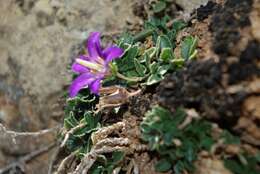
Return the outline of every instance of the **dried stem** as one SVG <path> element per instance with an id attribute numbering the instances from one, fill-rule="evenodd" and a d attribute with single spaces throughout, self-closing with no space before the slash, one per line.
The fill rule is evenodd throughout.
<path id="1" fill-rule="evenodd" d="M 11 154 L 16 155 L 22 155 L 30 152 L 35 150 L 36 149 L 45 142 L 49 143 L 50 137 L 49 135 L 51 134 L 55 135 L 60 129 L 60 125 L 50 129 L 41 130 L 37 132 L 17 132 L 6 129 L 0 122 L 0 149 L 4 150 Z M 52 139 L 56 138 L 54 137 L 54 135 Z M 30 144 L 26 143 L 30 142 Z"/>
<path id="2" fill-rule="evenodd" d="M 12 163 L 1 169 L 0 170 L 0 174 L 3 174 L 11 171 L 17 169 L 15 168 L 20 168 L 24 173 L 24 165 L 28 162 L 32 160 L 34 158 L 46 152 L 47 152 L 54 147 L 55 147 L 56 143 L 52 143 L 51 145 L 41 148 L 33 152 L 28 154 L 23 157 Z"/>
<path id="3" fill-rule="evenodd" d="M 58 168 L 56 173 L 54 174 L 62 174 L 67 173 L 68 169 L 70 168 L 72 163 L 73 163 L 76 158 L 76 153 L 77 153 L 76 151 L 72 153 L 64 159 L 63 160 L 60 164 Z"/>
<path id="4" fill-rule="evenodd" d="M 86 123 L 82 123 L 77 126 L 68 131 L 65 135 L 63 142 L 62 142 L 60 147 L 62 147 L 60 148 L 64 147 L 69 138 L 75 131 L 84 127 L 85 125 L 86 127 Z"/>
<path id="5" fill-rule="evenodd" d="M 116 123 L 110 126 L 105 127 L 101 129 L 100 129 L 92 134 L 91 138 L 94 145 L 101 140 L 106 138 L 107 137 L 116 130 L 120 130 L 124 128 L 125 127 L 125 123 L 123 122 L 120 122 Z"/>

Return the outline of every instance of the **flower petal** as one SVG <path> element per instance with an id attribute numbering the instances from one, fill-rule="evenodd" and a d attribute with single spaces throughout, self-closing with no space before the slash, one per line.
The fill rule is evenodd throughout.
<path id="1" fill-rule="evenodd" d="M 72 83 L 69 89 L 69 93 L 70 97 L 75 97 L 81 89 L 88 85 L 92 83 L 95 79 L 92 74 L 88 73 L 83 73 L 85 74 L 82 74 L 75 79 Z"/>
<path id="2" fill-rule="evenodd" d="M 90 89 L 92 93 L 97 94 L 99 94 L 99 90 L 101 85 L 101 79 L 99 79 L 95 80 L 92 84 L 89 85 L 89 89 Z"/>
<path id="3" fill-rule="evenodd" d="M 92 32 L 89 37 L 87 42 L 87 46 L 88 52 L 90 57 L 93 58 L 101 57 L 102 48 L 101 47 L 100 38 L 101 34 L 98 32 Z"/>
<path id="4" fill-rule="evenodd" d="M 72 65 L 72 67 L 71 67 L 73 72 L 78 73 L 84 73 L 89 72 L 89 69 L 86 67 L 76 62 L 75 61 Z M 80 59 L 88 61 L 93 61 L 91 60 L 90 59 L 90 58 L 84 55 L 81 55 L 75 59 Z"/>
<path id="5" fill-rule="evenodd" d="M 123 55 L 124 51 L 124 50 L 116 46 L 112 46 L 107 48 L 103 51 L 103 55 L 106 61 L 106 62 L 110 62 L 116 58 L 118 58 Z"/>
<path id="6" fill-rule="evenodd" d="M 81 65 L 75 62 L 76 63 L 73 63 L 72 67 L 72 71 L 76 73 L 81 73 L 79 74 L 89 72 L 89 69 L 84 66 Z"/>

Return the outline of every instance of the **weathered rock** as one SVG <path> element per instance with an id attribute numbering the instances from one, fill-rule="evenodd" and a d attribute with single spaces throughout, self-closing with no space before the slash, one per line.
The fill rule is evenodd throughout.
<path id="1" fill-rule="evenodd" d="M 196 163 L 197 170 L 196 170 L 195 174 L 231 174 L 231 173 L 228 169 L 227 170 L 224 166 L 223 162 L 217 159 L 201 158 L 203 159 L 201 159 L 197 162 Z"/>
<path id="2" fill-rule="evenodd" d="M 0 2 L 0 90 L 10 99 L 11 103 L 6 103 L 3 98 L 0 102 L 0 121 L 9 128 L 21 131 L 35 131 L 49 127 L 53 127 L 58 123 L 53 120 L 60 120 L 62 108 L 58 103 L 59 97 L 62 96 L 70 82 L 71 76 L 68 67 L 72 60 L 79 52 L 81 46 L 90 32 L 95 31 L 108 32 L 123 29 L 127 20 L 134 20 L 131 7 L 131 0 L 114 0 L 101 0 L 97 1 L 89 0 L 75 0 L 71 1 L 63 0 L 9 0 Z M 39 173 L 46 173 L 46 168 L 43 164 L 36 168 L 40 168 Z M 48 163 L 49 155 L 43 159 Z M 34 174 L 36 170 L 30 170 Z M 36 144 L 31 146 L 38 146 Z"/>
<path id="3" fill-rule="evenodd" d="M 186 13 L 190 13 L 194 10 L 202 5 L 206 5 L 209 0 L 175 0 L 176 4 L 177 4 L 181 7 L 183 8 Z"/>
<path id="4" fill-rule="evenodd" d="M 120 29 L 124 27 L 126 20 L 133 18 L 131 8 L 130 0 L 124 2 L 118 1 L 104 0 L 100 1 L 82 0 L 73 1 L 57 0 L 47 1 L 49 0 L 29 1 L 12 1 L 1 1 L 0 8 L 1 13 L 0 20 L 1 39 L 0 43 L 1 57 L 0 74 L 3 85 L 1 90 L 6 92 L 10 85 L 16 84 L 23 91 L 25 95 L 33 96 L 32 101 L 37 105 L 42 114 L 47 110 L 44 106 L 50 97 L 55 96 L 62 90 L 64 86 L 69 84 L 71 73 L 66 69 L 70 63 L 72 58 L 78 54 L 77 50 L 75 46 L 82 43 L 86 38 L 89 32 L 94 30 L 101 31 L 111 31 Z M 45 117 L 50 117 L 49 113 Z"/>

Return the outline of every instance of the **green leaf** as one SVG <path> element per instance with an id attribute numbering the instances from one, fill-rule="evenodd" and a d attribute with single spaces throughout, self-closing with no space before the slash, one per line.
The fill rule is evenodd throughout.
<path id="1" fill-rule="evenodd" d="M 160 50 L 164 48 L 172 48 L 172 45 L 170 40 L 166 35 L 162 35 L 158 37 L 157 44 L 157 50 Z"/>
<path id="2" fill-rule="evenodd" d="M 70 116 L 69 117 L 64 119 L 64 125 L 66 129 L 70 129 L 78 125 L 78 121 L 77 120 L 74 116 L 74 113 L 72 112 L 70 112 Z"/>
<path id="3" fill-rule="evenodd" d="M 113 75 L 116 75 L 117 71 L 118 73 L 118 68 L 116 64 L 117 63 L 112 62 L 114 63 L 110 63 L 110 65 L 109 63 L 111 71 Z"/>
<path id="4" fill-rule="evenodd" d="M 187 36 L 181 44 L 181 54 L 182 58 L 184 58 L 186 60 L 191 59 L 195 57 L 197 53 L 196 49 L 198 40 L 197 37 L 189 36 Z"/>
<path id="5" fill-rule="evenodd" d="M 90 172 L 93 174 L 103 174 L 104 167 L 100 166 L 97 166 L 97 168 L 94 168 L 93 171 Z"/>
<path id="6" fill-rule="evenodd" d="M 134 60 L 134 58 L 136 58 L 139 52 L 139 47 L 137 45 L 133 45 L 125 54 L 122 58 L 118 59 L 115 61 L 118 68 L 120 72 L 127 72 L 127 71 L 135 69 Z"/>
<path id="7" fill-rule="evenodd" d="M 172 62 L 176 68 L 182 68 L 185 62 L 185 60 L 181 58 L 177 59 L 173 59 Z"/>
<path id="8" fill-rule="evenodd" d="M 75 137 L 80 137 L 78 138 L 82 137 L 88 133 L 86 132 L 90 129 L 89 128 L 85 126 L 86 127 L 84 127 L 80 129 L 75 130 L 73 134 Z"/>
<path id="9" fill-rule="evenodd" d="M 117 152 L 113 152 L 112 157 L 113 155 L 112 160 L 114 162 L 111 162 L 115 165 L 122 161 L 124 159 L 125 155 L 125 153 L 120 151 L 115 151 Z"/>
<path id="10" fill-rule="evenodd" d="M 145 66 L 140 63 L 137 59 L 134 59 L 134 62 L 136 70 L 141 77 L 145 76 L 145 74 L 147 70 Z"/>
<path id="11" fill-rule="evenodd" d="M 212 137 L 205 137 L 201 140 L 200 144 L 200 148 L 201 147 L 204 149 L 209 151 L 212 146 L 214 143 L 214 141 Z"/>
<path id="12" fill-rule="evenodd" d="M 152 85 L 159 82 L 163 79 L 162 77 L 156 74 L 152 74 L 147 80 L 146 85 L 149 85 L 147 86 Z"/>
<path id="13" fill-rule="evenodd" d="M 170 68 L 170 65 L 166 64 L 168 65 L 162 65 L 158 68 L 157 73 L 162 76 L 165 75 Z"/>
<path id="14" fill-rule="evenodd" d="M 153 63 L 149 65 L 149 69 L 151 73 L 152 74 L 156 74 L 157 72 L 158 67 L 159 69 L 159 64 L 155 62 L 153 62 Z"/>
<path id="15" fill-rule="evenodd" d="M 227 144 L 240 144 L 240 140 L 239 137 L 237 137 L 231 134 L 229 131 L 225 130 L 224 130 L 221 135 L 221 136 L 224 140 L 224 143 Z"/>
<path id="16" fill-rule="evenodd" d="M 126 49 L 133 44 L 134 39 L 132 35 L 129 33 L 123 33 L 119 39 L 117 43 L 118 46 L 124 49 Z"/>
<path id="17" fill-rule="evenodd" d="M 149 54 L 144 54 L 145 62 L 146 67 L 150 67 L 151 62 L 151 58 L 147 55 Z"/>
<path id="18" fill-rule="evenodd" d="M 150 47 L 152 48 L 147 49 L 144 54 L 146 54 L 151 58 L 153 58 L 155 56 L 156 52 L 156 47 Z"/>
<path id="19" fill-rule="evenodd" d="M 153 4 L 153 11 L 156 13 L 158 13 L 162 11 L 166 8 L 166 3 L 162 1 L 157 2 L 154 6 Z"/>
<path id="20" fill-rule="evenodd" d="M 99 115 L 94 115 L 89 112 L 85 112 L 84 116 L 84 120 L 87 124 L 90 129 L 94 129 L 97 128 L 99 122 L 98 122 L 100 118 Z"/>
<path id="21" fill-rule="evenodd" d="M 160 59 L 165 62 L 169 62 L 172 58 L 173 60 L 173 53 L 172 48 L 162 48 L 160 56 Z"/>
<path id="22" fill-rule="evenodd" d="M 184 169 L 185 168 L 184 163 L 183 161 L 177 161 L 176 165 L 174 167 L 174 172 L 177 174 L 181 174 Z"/>
<path id="23" fill-rule="evenodd" d="M 170 170 L 172 166 L 171 162 L 167 161 L 169 160 L 163 159 L 159 161 L 158 161 L 155 166 L 156 171 L 159 172 L 166 172 Z"/>
<path id="24" fill-rule="evenodd" d="M 153 35 L 154 31 L 154 29 L 147 29 L 145 30 L 144 30 L 137 34 L 134 38 L 134 42 L 135 42 L 146 40 L 144 39 L 150 36 Z"/>
<path id="25" fill-rule="evenodd" d="M 179 130 L 179 126 L 183 123 L 186 118 L 186 113 L 183 109 L 179 108 L 173 113 L 159 106 L 156 106 L 152 108 L 152 110 L 147 112 L 141 124 L 141 131 L 143 140 L 148 143 L 150 150 L 155 151 L 160 158 L 160 161 L 167 161 L 171 162 L 171 168 L 173 168 L 175 172 L 181 174 L 185 170 L 189 172 L 194 170 L 193 162 L 197 159 L 198 153 L 202 150 L 209 150 L 213 143 L 212 140 L 214 140 L 210 137 L 211 131 L 211 124 L 204 120 L 193 120 L 185 127 Z M 178 140 L 181 142 L 180 145 L 176 145 L 174 140 Z M 164 165 L 159 165 L 156 167 L 160 167 Z"/>
<path id="26" fill-rule="evenodd" d="M 182 20 L 176 20 L 178 21 L 174 21 L 172 26 L 174 27 L 172 27 L 174 32 L 177 33 L 178 32 L 187 26 L 187 24 Z"/>

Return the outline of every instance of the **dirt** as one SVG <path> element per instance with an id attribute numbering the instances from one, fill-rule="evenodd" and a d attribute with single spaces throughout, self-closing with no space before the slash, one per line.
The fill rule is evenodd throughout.
<path id="1" fill-rule="evenodd" d="M 215 11 L 216 11 L 216 9 L 220 8 L 220 5 L 218 3 L 211 1 L 210 1 L 204 6 L 199 7 L 196 11 L 196 18 L 200 21 L 202 21 L 207 18 Z"/>
<path id="2" fill-rule="evenodd" d="M 253 0 L 238 0 L 240 1 L 233 0 L 229 0 L 231 1 L 226 1 L 223 8 L 221 8 L 217 9 L 212 18 L 212 22 L 210 26 L 210 28 L 214 35 L 213 47 L 214 51 L 218 54 L 225 55 L 232 55 L 230 50 L 234 47 L 240 39 L 241 38 L 240 34 L 239 29 L 250 25 L 250 21 L 249 16 L 252 9 Z"/>
<path id="3" fill-rule="evenodd" d="M 254 118 L 248 118 L 250 114 L 242 109 L 245 102 L 251 97 L 255 98 L 259 95 L 259 91 L 255 90 L 249 90 L 243 85 L 256 80 L 259 76 L 259 57 L 260 59 L 259 49 L 260 44 L 249 32 L 246 39 L 248 41 L 244 50 L 236 49 L 237 42 L 240 42 L 245 34 L 241 32 L 250 31 L 244 29 L 251 26 L 251 22 L 249 18 L 252 9 L 253 1 L 237 1 L 229 0 L 220 8 L 215 8 L 214 12 L 210 16 L 209 32 L 212 32 L 212 50 L 218 55 L 217 59 L 212 57 L 207 57 L 202 60 L 188 63 L 186 68 L 170 75 L 161 83 L 157 89 L 157 98 L 160 104 L 174 111 L 177 107 L 195 108 L 200 114 L 208 119 L 218 123 L 220 127 L 231 130 L 237 134 L 251 134 L 251 137 L 244 138 L 247 142 L 256 145 L 259 140 L 258 134 L 259 124 L 253 122 Z M 235 85 L 241 85 L 244 86 L 232 92 L 227 90 Z M 239 129 L 239 124 L 249 122 L 243 126 L 246 130 Z M 252 121 L 241 120 L 247 115 L 247 119 Z M 204 15 L 199 17 L 204 19 Z M 235 55 L 232 50 L 236 50 Z M 251 128 L 246 128 L 249 124 Z M 259 86 L 255 88 L 259 89 Z"/>

